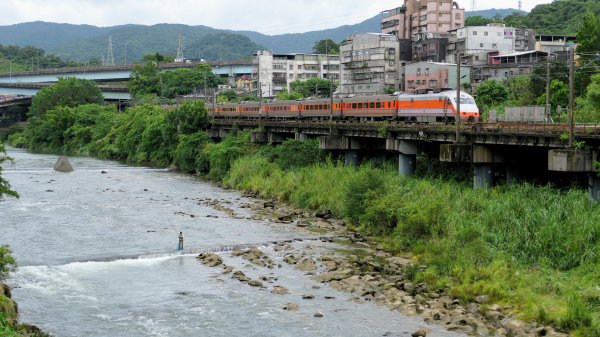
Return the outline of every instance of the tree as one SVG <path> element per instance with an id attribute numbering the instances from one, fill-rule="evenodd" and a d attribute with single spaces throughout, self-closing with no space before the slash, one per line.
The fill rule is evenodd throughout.
<path id="1" fill-rule="evenodd" d="M 591 81 L 591 75 L 600 72 L 600 68 L 598 66 L 599 62 L 597 59 L 597 51 L 600 50 L 600 18 L 589 9 L 583 16 L 581 25 L 577 33 L 577 43 L 578 41 L 577 51 L 581 57 L 579 62 L 582 66 L 581 71 L 576 72 L 575 83 L 576 81 L 575 90 L 576 95 L 584 95 L 587 87 Z"/>
<path id="2" fill-rule="evenodd" d="M 329 39 L 325 39 L 317 41 L 313 47 L 313 52 L 319 54 L 326 54 L 339 55 L 340 51 L 339 48 L 339 44 L 335 43 L 333 40 Z"/>
<path id="3" fill-rule="evenodd" d="M 143 57 L 143 61 L 147 62 L 148 63 L 153 63 L 153 62 L 158 64 L 163 63 L 169 63 L 174 61 L 174 58 L 171 56 L 166 56 L 157 52 L 153 54 L 148 54 L 144 56 Z"/>
<path id="4" fill-rule="evenodd" d="M 128 83 L 128 87 L 129 91 L 134 98 L 138 98 L 145 95 L 152 94 L 160 95 L 161 91 L 161 86 L 158 66 L 156 62 L 149 62 L 144 65 L 135 65 L 130 75 L 130 79 Z"/>
<path id="5" fill-rule="evenodd" d="M 180 105 L 176 111 L 169 113 L 169 122 L 173 123 L 179 134 L 189 134 L 197 132 L 206 128 L 208 124 L 208 113 L 204 102 L 200 100 L 196 100 L 192 101 L 187 101 Z"/>
<path id="6" fill-rule="evenodd" d="M 506 82 L 507 87 L 509 96 L 508 95 L 508 100 L 513 104 L 517 106 L 522 106 L 533 105 L 535 102 L 535 97 L 531 89 L 531 78 L 527 76 L 516 76 L 508 79 Z"/>
<path id="7" fill-rule="evenodd" d="M 578 122 L 596 123 L 600 122 L 600 74 L 596 74 L 591 77 L 591 82 L 587 89 L 585 96 L 577 99 L 577 112 L 575 116 Z"/>
<path id="8" fill-rule="evenodd" d="M 542 95 L 546 92 L 547 68 L 547 63 L 538 63 L 533 69 L 530 75 L 531 81 L 531 90 L 534 96 L 538 97 Z M 554 80 L 559 80 L 563 82 L 568 81 L 568 75 L 569 71 L 566 63 L 562 62 L 550 62 L 550 83 Z"/>
<path id="9" fill-rule="evenodd" d="M 508 99 L 508 90 L 501 82 L 491 79 L 493 80 L 487 80 L 480 85 L 477 89 L 477 96 L 476 100 L 478 106 L 482 107 L 487 108 L 493 107 L 503 103 Z"/>
<path id="10" fill-rule="evenodd" d="M 221 102 L 234 102 L 238 100 L 237 94 L 234 90 L 230 89 L 226 90 L 225 90 L 219 93 L 218 97 L 218 101 Z"/>
<path id="11" fill-rule="evenodd" d="M 6 161 L 11 159 L 10 157 L 6 156 L 4 145 L 1 141 L 0 143 L 0 201 L 2 200 L 4 195 L 10 196 L 13 197 L 18 197 L 18 194 L 14 191 L 10 189 L 10 184 L 1 176 L 2 170 L 2 164 Z"/>
<path id="12" fill-rule="evenodd" d="M 465 26 L 485 26 L 493 21 L 493 20 L 488 19 L 481 16 L 471 16 L 465 19 Z"/>
<path id="13" fill-rule="evenodd" d="M 334 91 L 335 93 L 336 85 L 334 84 L 332 85 L 331 81 L 314 77 L 304 81 L 298 81 L 292 82 L 290 86 L 292 90 L 299 93 L 304 97 L 316 96 L 317 97 L 329 97 Z"/>
<path id="14" fill-rule="evenodd" d="M 29 112 L 29 116 L 39 117 L 46 113 L 46 112 L 59 106 L 74 107 L 85 104 L 102 104 L 104 99 L 101 91 L 93 81 L 71 77 L 69 78 L 61 78 L 53 85 L 39 91 L 33 99 Z"/>
<path id="15" fill-rule="evenodd" d="M 552 80 L 550 87 L 550 97 L 549 101 L 551 106 L 551 111 L 555 111 L 557 106 L 567 107 L 569 103 L 569 87 L 563 82 L 559 80 Z M 537 104 L 542 105 L 546 105 L 546 92 L 536 99 Z"/>
<path id="16" fill-rule="evenodd" d="M 11 272 L 15 270 L 17 265 L 15 259 L 10 255 L 11 251 L 10 247 L 3 244 L 0 248 L 0 281 L 4 280 L 8 275 Z"/>

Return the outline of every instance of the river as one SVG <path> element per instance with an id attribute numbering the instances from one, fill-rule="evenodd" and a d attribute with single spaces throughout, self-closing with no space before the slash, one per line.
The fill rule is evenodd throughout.
<path id="1" fill-rule="evenodd" d="M 351 295 L 323 286 L 283 262 L 281 256 L 266 244 L 262 247 L 281 267 L 268 271 L 248 266 L 246 261 L 232 256 L 227 250 L 233 245 L 258 244 L 299 237 L 292 225 L 253 219 L 247 204 L 255 202 L 237 192 L 225 190 L 190 176 L 159 169 L 127 166 L 116 162 L 77 157 L 70 159 L 75 171 L 68 174 L 52 171 L 57 156 L 33 154 L 9 148 L 7 153 L 15 159 L 13 164 L 5 163 L 3 175 L 20 195 L 19 199 L 8 198 L 0 203 L 0 244 L 9 244 L 20 267 L 7 281 L 18 304 L 21 321 L 34 324 L 57 337 L 109 336 L 381 336 L 389 332 L 391 336 L 407 336 L 420 327 L 431 329 L 429 336 L 459 336 L 416 318 L 407 317 L 376 304 L 351 301 Z M 205 267 L 195 258 L 199 251 L 216 250 L 226 263 L 254 278 L 267 275 L 290 290 L 288 295 L 273 295 L 268 289 L 254 288 L 222 274 L 221 269 Z M 185 234 L 185 251 L 177 252 L 177 235 L 180 230 Z M 232 210 L 235 215 L 211 206 L 214 200 Z M 281 310 L 289 302 L 300 304 L 298 311 Z M 315 294 L 315 300 L 302 300 L 302 294 Z M 323 313 L 323 317 L 313 317 L 316 311 Z"/>

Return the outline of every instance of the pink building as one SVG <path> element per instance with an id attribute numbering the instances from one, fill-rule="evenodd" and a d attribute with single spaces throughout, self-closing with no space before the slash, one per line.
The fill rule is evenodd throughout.
<path id="1" fill-rule="evenodd" d="M 457 2 L 450 0 L 404 0 L 404 6 L 382 12 L 382 18 L 381 27 L 383 33 L 396 35 L 400 38 L 409 39 L 414 39 L 419 33 L 446 33 L 451 30 L 464 27 L 464 9 L 460 9 Z"/>
<path id="2" fill-rule="evenodd" d="M 418 62 L 405 66 L 405 92 L 412 92 L 441 91 L 445 89 L 456 89 L 457 77 L 457 64 L 430 62 Z M 461 66 L 461 84 L 470 83 L 470 67 L 465 67 Z"/>

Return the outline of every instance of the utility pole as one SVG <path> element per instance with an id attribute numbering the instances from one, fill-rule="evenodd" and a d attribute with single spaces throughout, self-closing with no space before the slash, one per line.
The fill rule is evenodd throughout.
<path id="1" fill-rule="evenodd" d="M 107 55 L 105 61 L 105 65 L 115 65 L 113 50 L 112 40 L 112 36 L 109 36 L 108 40 L 108 44 Z"/>
<path id="2" fill-rule="evenodd" d="M 572 148 L 574 143 L 574 83 L 574 76 L 575 54 L 575 50 L 574 46 L 569 48 L 569 57 L 570 61 L 569 68 L 569 142 L 568 144 L 569 148 Z"/>
<path id="3" fill-rule="evenodd" d="M 549 59 L 547 60 L 546 83 L 546 122 L 549 123 L 551 119 L 551 115 L 550 96 L 550 63 Z"/>
<path id="4" fill-rule="evenodd" d="M 127 65 L 127 46 L 128 42 L 125 42 L 125 53 L 124 64 Z"/>
<path id="5" fill-rule="evenodd" d="M 460 113 L 460 90 L 461 70 L 460 55 L 457 50 L 456 54 L 457 74 L 457 82 L 456 103 L 456 109 L 455 128 L 456 126 L 455 133 L 455 142 L 458 143 L 459 141 L 459 135 Z"/>
<path id="6" fill-rule="evenodd" d="M 259 101 L 259 118 L 258 125 L 259 131 L 261 130 L 261 126 L 262 108 L 262 86 L 260 80 L 260 52 L 261 51 L 257 52 L 257 86 Z"/>
<path id="7" fill-rule="evenodd" d="M 326 40 L 326 50 L 327 66 L 328 74 L 327 74 L 330 81 L 330 133 L 332 133 L 333 112 L 333 81 L 331 69 L 331 64 L 330 59 L 328 55 L 328 40 Z"/>

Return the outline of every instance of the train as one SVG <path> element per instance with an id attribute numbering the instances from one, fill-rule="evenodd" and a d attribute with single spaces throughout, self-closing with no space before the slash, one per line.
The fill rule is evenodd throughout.
<path id="1" fill-rule="evenodd" d="M 438 93 L 416 94 L 408 94 L 351 96 L 334 98 L 310 99 L 295 101 L 290 100 L 240 103 L 222 103 L 209 108 L 209 116 L 218 119 L 227 119 L 231 118 L 244 119 L 254 119 L 263 118 L 269 120 L 327 120 L 331 119 L 357 121 L 391 121 L 421 123 L 451 123 L 456 121 L 457 109 L 457 91 L 443 91 Z M 479 110 L 472 96 L 465 92 L 460 91 L 460 121 L 469 122 L 479 121 Z"/>

